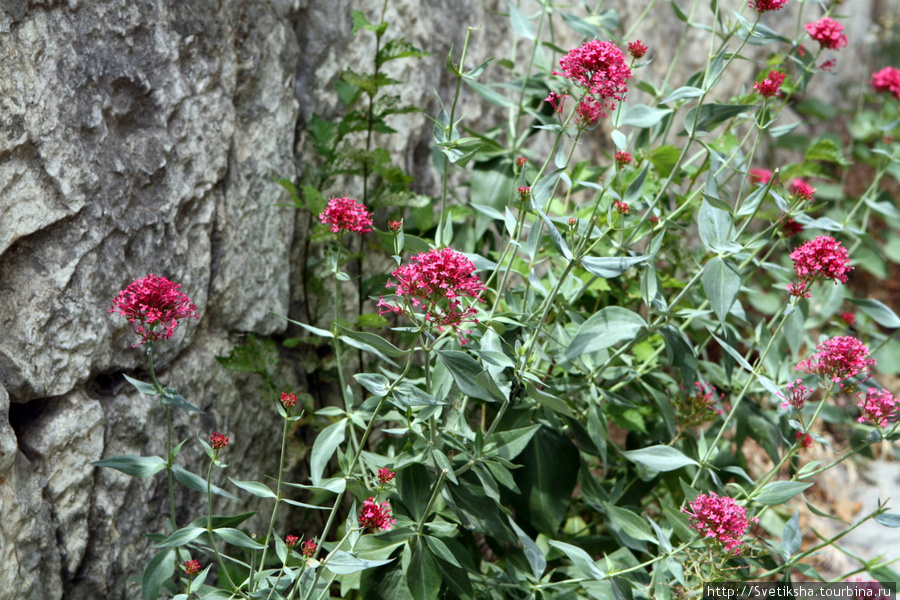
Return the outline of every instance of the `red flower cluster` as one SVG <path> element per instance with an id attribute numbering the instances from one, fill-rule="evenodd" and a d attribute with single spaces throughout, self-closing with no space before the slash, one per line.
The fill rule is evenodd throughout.
<path id="1" fill-rule="evenodd" d="M 633 58 L 638 59 L 644 56 L 648 48 L 639 39 L 634 42 L 628 43 L 628 50 Z"/>
<path id="2" fill-rule="evenodd" d="M 389 530 L 396 520 L 391 518 L 390 510 L 390 506 L 388 502 L 377 503 L 371 497 L 364 502 L 358 518 L 360 528 L 365 529 L 373 529 L 377 531 Z"/>
<path id="3" fill-rule="evenodd" d="M 749 527 L 749 522 L 744 508 L 736 503 L 732 498 L 725 496 L 720 497 L 714 492 L 708 494 L 700 494 L 690 505 L 690 512 L 686 507 L 680 510 L 691 517 L 691 527 L 708 538 L 712 538 L 722 543 L 726 551 L 736 552 L 742 543 L 741 539 Z M 759 522 L 754 518 L 754 522 Z"/>
<path id="4" fill-rule="evenodd" d="M 226 447 L 229 442 L 229 438 L 222 434 L 217 433 L 219 432 L 215 432 L 209 436 L 211 445 L 214 450 L 219 450 Z"/>
<path id="5" fill-rule="evenodd" d="M 847 45 L 848 41 L 847 37 L 841 33 L 844 30 L 842 25 L 829 17 L 824 17 L 818 21 L 813 23 L 807 23 L 805 27 L 811 37 L 820 43 L 823 48 L 838 50 Z"/>
<path id="6" fill-rule="evenodd" d="M 121 314 L 128 319 L 135 334 L 142 338 L 138 345 L 151 341 L 170 339 L 178 325 L 180 319 L 189 318 L 199 318 L 195 306 L 186 295 L 179 291 L 181 286 L 173 283 L 165 278 L 150 274 L 145 277 L 134 281 L 116 296 L 109 311 Z"/>
<path id="7" fill-rule="evenodd" d="M 517 167 L 522 168 L 526 165 L 527 161 L 527 158 L 523 157 L 518 157 L 515 162 L 516 162 Z"/>
<path id="8" fill-rule="evenodd" d="M 371 227 L 373 223 L 367 208 L 352 198 L 332 198 L 328 203 L 325 210 L 319 216 L 321 223 L 329 225 L 332 233 L 339 233 L 343 231 L 357 232 L 361 235 L 372 231 Z"/>
<path id="9" fill-rule="evenodd" d="M 304 558 L 310 558 L 314 556 L 318 548 L 317 544 L 314 540 L 310 539 L 303 543 L 301 553 Z"/>
<path id="10" fill-rule="evenodd" d="M 292 535 L 287 535 L 284 540 L 285 544 L 288 548 L 293 548 L 299 541 L 299 537 Z"/>
<path id="11" fill-rule="evenodd" d="M 830 379 L 836 383 L 868 371 L 875 361 L 869 357 L 869 349 L 855 337 L 849 336 L 839 336 L 830 339 L 817 346 L 815 354 L 798 365 L 796 369 Z"/>
<path id="12" fill-rule="evenodd" d="M 617 151 L 615 155 L 615 159 L 616 165 L 619 171 L 632 162 L 632 156 L 628 152 L 622 151 Z"/>
<path id="13" fill-rule="evenodd" d="M 475 273 L 475 265 L 462 254 L 449 248 L 431 250 L 412 257 L 410 264 L 401 266 L 392 273 L 399 283 L 388 283 L 387 286 L 396 287 L 397 296 L 408 297 L 408 302 L 402 305 L 389 303 L 382 296 L 377 305 L 383 308 L 380 313 L 392 312 L 412 318 L 410 307 L 424 307 L 426 320 L 436 325 L 440 332 L 447 326 L 459 335 L 462 345 L 466 342 L 461 333 L 460 326 L 465 321 L 478 322 L 474 317 L 476 311 L 473 307 L 462 308 L 461 297 L 468 296 L 484 302 L 478 295 L 486 288 Z M 446 302 L 447 309 L 440 307 Z"/>
<path id="14" fill-rule="evenodd" d="M 848 311 L 846 311 L 840 315 L 840 319 L 849 327 L 852 327 L 855 323 L 856 318 L 854 314 Z"/>
<path id="15" fill-rule="evenodd" d="M 394 232 L 398 232 L 402 227 L 402 222 L 400 221 L 390 221 L 388 225 L 389 229 Z"/>
<path id="16" fill-rule="evenodd" d="M 759 13 L 764 13 L 770 11 L 780 10 L 786 4 L 788 0 L 750 0 L 749 7 Z"/>
<path id="17" fill-rule="evenodd" d="M 297 401 L 297 396 L 291 393 L 284 392 L 281 395 L 280 401 L 285 408 L 291 408 L 295 406 Z"/>
<path id="18" fill-rule="evenodd" d="M 900 69 L 888 66 L 873 74 L 870 81 L 870 86 L 877 92 L 890 92 L 895 99 L 900 99 Z"/>
<path id="19" fill-rule="evenodd" d="M 811 202 L 815 200 L 814 197 L 816 190 L 802 179 L 797 178 L 792 181 L 790 189 L 791 194 L 795 195 L 799 199 L 803 201 Z"/>
<path id="20" fill-rule="evenodd" d="M 762 96 L 767 98 L 780 95 L 780 89 L 786 76 L 785 74 L 778 71 L 772 70 L 767 77 L 760 82 L 755 83 L 754 87 Z"/>
<path id="21" fill-rule="evenodd" d="M 601 117 L 605 116 L 602 104 L 590 96 L 585 96 L 576 108 L 576 124 L 583 129 L 588 129 L 593 127 Z"/>
<path id="22" fill-rule="evenodd" d="M 749 170 L 748 174 L 750 175 L 751 181 L 752 183 L 765 185 L 771 180 L 773 176 L 773 172 L 767 169 L 758 168 Z"/>
<path id="23" fill-rule="evenodd" d="M 199 561 L 195 560 L 187 560 L 184 565 L 184 569 L 187 575 L 193 576 L 200 572 L 201 568 Z"/>
<path id="24" fill-rule="evenodd" d="M 631 68 L 626 64 L 623 52 L 614 43 L 592 40 L 573 50 L 560 59 L 561 71 L 554 71 L 553 74 L 566 77 L 590 94 L 601 99 L 602 104 L 612 110 L 616 109 L 614 101 L 623 101 L 627 92 L 626 81 L 631 78 Z"/>
<path id="25" fill-rule="evenodd" d="M 568 94 L 563 94 L 561 95 L 555 92 L 550 92 L 549 96 L 544 100 L 549 103 L 555 112 L 562 113 L 564 105 L 565 100 L 568 96 Z"/>
<path id="26" fill-rule="evenodd" d="M 782 397 L 785 401 L 780 404 L 781 408 L 785 408 L 792 407 L 799 411 L 803 409 L 806 401 L 812 394 L 811 390 L 804 386 L 801 379 L 798 379 L 786 385 L 787 395 Z"/>
<path id="27" fill-rule="evenodd" d="M 628 215 L 630 212 L 630 208 L 628 204 L 624 202 L 620 201 L 615 201 L 613 206 L 616 211 L 620 214 L 624 215 Z"/>
<path id="28" fill-rule="evenodd" d="M 804 434 L 799 431 L 795 433 L 795 439 L 799 441 L 801 447 L 805 449 L 811 447 L 813 439 L 809 434 Z"/>
<path id="29" fill-rule="evenodd" d="M 804 226 L 796 221 L 791 217 L 784 218 L 782 215 L 783 220 L 781 227 L 782 233 L 787 237 L 792 237 L 799 234 L 804 230 Z"/>
<path id="30" fill-rule="evenodd" d="M 858 418 L 858 422 L 862 423 L 868 420 L 877 425 L 882 427 L 886 427 L 889 421 L 896 421 L 898 410 L 897 401 L 888 390 L 882 389 L 868 388 L 865 398 L 861 398 L 857 406 L 862 409 L 864 414 Z"/>
<path id="31" fill-rule="evenodd" d="M 839 242 L 828 236 L 819 236 L 802 245 L 793 251 L 790 256 L 794 264 L 794 269 L 801 283 L 806 287 L 816 280 L 831 280 L 835 282 L 846 283 L 847 275 L 850 271 L 848 252 Z"/>
<path id="32" fill-rule="evenodd" d="M 517 189 L 517 193 L 520 201 L 525 201 L 529 197 L 531 192 L 530 187 L 525 186 L 521 186 Z"/>
<path id="33" fill-rule="evenodd" d="M 386 484 L 394 479 L 395 473 L 386 468 L 379 468 L 377 477 L 379 481 L 382 485 Z"/>

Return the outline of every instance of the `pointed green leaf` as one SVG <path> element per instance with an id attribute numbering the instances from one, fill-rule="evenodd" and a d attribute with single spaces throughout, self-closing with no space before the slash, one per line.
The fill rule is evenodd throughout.
<path id="1" fill-rule="evenodd" d="M 162 585 L 174 576 L 175 568 L 176 550 L 167 548 L 154 556 L 149 562 L 143 573 L 141 582 L 142 586 L 142 600 L 157 600 Z"/>
<path id="2" fill-rule="evenodd" d="M 335 451 L 345 439 L 345 432 L 348 420 L 343 419 L 324 429 L 317 437 L 312 447 L 310 462 L 310 478 L 314 486 L 318 486 L 322 485 L 324 471 L 328 463 L 331 459 Z"/>
<path id="3" fill-rule="evenodd" d="M 416 544 L 406 575 L 408 586 L 414 600 L 436 600 L 441 588 L 441 582 L 442 578 L 440 569 L 432 554 L 424 543 Z"/>
<path id="4" fill-rule="evenodd" d="M 132 476 L 142 478 L 150 477 L 166 468 L 166 462 L 163 458 L 155 456 L 147 457 L 132 455 L 123 455 L 106 459 L 90 463 L 94 466 L 112 468 Z"/>
<path id="5" fill-rule="evenodd" d="M 775 481 L 767 484 L 762 488 L 759 494 L 753 499 L 760 504 L 772 506 L 781 504 L 792 498 L 814 484 L 812 482 L 786 481 Z"/>
<path id="6" fill-rule="evenodd" d="M 576 546 L 566 543 L 554 540 L 548 540 L 549 545 L 553 546 L 564 553 L 578 570 L 587 577 L 597 580 L 602 580 L 606 578 L 606 574 L 604 570 L 597 566 L 591 557 L 582 549 Z"/>
<path id="7" fill-rule="evenodd" d="M 155 385 L 151 383 L 141 381 L 130 377 L 123 373 L 123 377 L 139 392 L 146 395 L 157 395 L 159 391 Z"/>
<path id="8" fill-rule="evenodd" d="M 171 535 L 164 541 L 156 545 L 157 548 L 169 548 L 185 546 L 186 545 L 204 533 L 206 533 L 206 529 L 199 527 L 186 527 L 177 531 Z"/>
<path id="9" fill-rule="evenodd" d="M 705 265 L 701 277 L 703 287 L 710 305 L 720 320 L 724 322 L 738 296 L 741 285 L 741 278 L 736 266 L 732 261 L 715 256 Z"/>
<path id="10" fill-rule="evenodd" d="M 166 405 L 187 410 L 191 412 L 203 413 L 203 411 L 194 406 L 190 403 L 174 389 L 166 386 L 162 391 L 160 395 L 161 402 Z"/>
<path id="11" fill-rule="evenodd" d="M 649 467 L 657 471 L 666 472 L 675 470 L 690 465 L 700 466 L 697 462 L 685 455 L 680 451 L 672 447 L 663 445 L 657 445 L 635 450 L 622 452 L 623 456 L 630 461 Z"/>
<path id="12" fill-rule="evenodd" d="M 325 564 L 325 567 L 334 573 L 341 575 L 355 573 L 367 569 L 376 567 L 387 564 L 395 559 L 379 560 L 367 560 L 356 557 L 342 550 L 338 550 Z"/>
<path id="13" fill-rule="evenodd" d="M 874 299 L 855 299 L 851 298 L 850 301 L 880 325 L 889 328 L 896 328 L 900 327 L 900 318 L 891 308 L 879 301 Z"/>
<path id="14" fill-rule="evenodd" d="M 580 327 L 576 335 L 571 342 L 566 352 L 566 358 L 571 360 L 584 354 L 593 352 L 610 347 L 621 341 L 633 339 L 646 325 L 644 319 L 636 313 L 627 309 L 616 306 L 610 306 L 600 310 L 585 321 Z"/>
<path id="15" fill-rule="evenodd" d="M 207 490 L 207 483 L 205 479 L 200 476 L 189 471 L 178 465 L 173 465 L 172 471 L 176 480 L 189 489 L 205 494 Z M 216 485 L 210 485 L 210 492 L 234 500 L 238 500 L 237 497 Z"/>
<path id="16" fill-rule="evenodd" d="M 606 279 L 618 277 L 631 267 L 647 262 L 651 257 L 647 255 L 627 257 L 582 257 L 581 264 L 586 270 L 592 274 Z"/>
<path id="17" fill-rule="evenodd" d="M 269 487 L 262 483 L 254 481 L 241 481 L 229 477 L 229 480 L 236 486 L 258 497 L 276 499 L 276 495 Z"/>
<path id="18" fill-rule="evenodd" d="M 265 546 L 256 542 L 246 534 L 239 530 L 231 528 L 218 528 L 213 531 L 214 535 L 218 538 L 232 545 L 239 547 L 251 549 L 264 549 Z"/>

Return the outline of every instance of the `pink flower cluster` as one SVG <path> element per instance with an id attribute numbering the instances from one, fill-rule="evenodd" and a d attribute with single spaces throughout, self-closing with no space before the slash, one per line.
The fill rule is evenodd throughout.
<path id="1" fill-rule="evenodd" d="M 209 436 L 211 445 L 214 450 L 219 450 L 225 448 L 229 442 L 229 438 L 223 434 L 217 433 L 219 432 L 215 432 Z"/>
<path id="2" fill-rule="evenodd" d="M 825 341 L 816 347 L 816 353 L 799 364 L 796 369 L 830 379 L 834 382 L 840 382 L 866 372 L 876 363 L 869 357 L 869 349 L 856 338 L 851 336 L 838 336 Z"/>
<path id="3" fill-rule="evenodd" d="M 771 170 L 760 168 L 752 169 L 748 171 L 752 183 L 765 185 L 771 180 L 773 176 L 773 172 Z"/>
<path id="4" fill-rule="evenodd" d="M 804 226 L 796 221 L 791 217 L 785 217 L 783 213 L 782 215 L 781 232 L 787 237 L 792 237 L 799 234 L 804 230 Z"/>
<path id="5" fill-rule="evenodd" d="M 295 406 L 297 401 L 297 396 L 291 393 L 284 392 L 281 395 L 280 401 L 285 408 L 291 408 Z"/>
<path id="6" fill-rule="evenodd" d="M 321 223 L 329 225 L 332 233 L 339 233 L 343 231 L 356 232 L 361 235 L 372 231 L 372 221 L 369 212 L 365 206 L 350 198 L 333 198 L 328 202 L 325 210 L 319 216 Z"/>
<path id="7" fill-rule="evenodd" d="M 317 544 L 314 540 L 310 539 L 303 543 L 301 551 L 303 558 L 310 558 L 314 556 L 318 548 Z"/>
<path id="8" fill-rule="evenodd" d="M 643 57 L 648 49 L 639 39 L 634 42 L 628 43 L 628 50 L 631 56 L 636 59 Z"/>
<path id="9" fill-rule="evenodd" d="M 835 282 L 846 283 L 847 275 L 850 271 L 848 252 L 839 242 L 828 236 L 819 236 L 802 245 L 793 251 L 790 256 L 794 264 L 794 269 L 801 283 L 810 283 L 816 280 L 831 280 Z"/>
<path id="10" fill-rule="evenodd" d="M 750 0 L 749 5 L 750 8 L 761 14 L 766 12 L 780 10 L 786 4 L 788 0 Z"/>
<path id="11" fill-rule="evenodd" d="M 370 498 L 364 502 L 358 517 L 359 525 L 361 529 L 373 529 L 377 531 L 389 530 L 396 520 L 391 518 L 390 507 L 389 502 L 376 503 L 374 498 Z"/>
<path id="12" fill-rule="evenodd" d="M 767 98 L 780 95 L 780 90 L 786 75 L 778 71 L 773 70 L 760 82 L 755 83 L 754 87 L 762 96 Z"/>
<path id="13" fill-rule="evenodd" d="M 395 472 L 393 472 L 386 468 L 379 468 L 377 476 L 379 482 L 384 485 L 393 480 L 395 476 Z"/>
<path id="14" fill-rule="evenodd" d="M 890 92 L 895 99 L 900 99 L 900 69 L 894 67 L 888 66 L 873 74 L 870 81 L 870 86 L 877 92 Z"/>
<path id="15" fill-rule="evenodd" d="M 412 257 L 409 264 L 400 266 L 392 274 L 399 282 L 386 284 L 396 288 L 396 295 L 407 298 L 412 307 L 424 307 L 426 320 L 436 325 L 440 332 L 447 326 L 459 335 L 462 345 L 466 342 L 461 333 L 460 326 L 465 321 L 478 322 L 474 317 L 476 310 L 472 307 L 463 308 L 460 298 L 467 296 L 485 302 L 478 296 L 486 288 L 475 273 L 475 265 L 461 253 L 449 248 L 431 250 Z M 377 305 L 383 309 L 380 313 L 392 312 L 412 318 L 407 304 L 396 304 L 386 301 L 382 296 Z M 446 303 L 447 309 L 440 306 Z"/>
<path id="16" fill-rule="evenodd" d="M 810 36 L 821 44 L 822 48 L 838 50 L 848 44 L 848 39 L 842 32 L 844 27 L 839 23 L 829 17 L 824 17 L 813 23 L 807 23 L 805 27 Z"/>
<path id="17" fill-rule="evenodd" d="M 741 539 L 749 527 L 749 522 L 744 508 L 736 503 L 732 498 L 725 496 L 717 496 L 714 491 L 709 494 L 700 494 L 690 505 L 690 510 L 682 507 L 681 512 L 688 514 L 691 518 L 691 527 L 699 532 L 706 538 L 712 538 L 722 543 L 726 551 L 737 552 L 742 543 Z M 753 522 L 759 522 L 754 517 Z"/>
<path id="18" fill-rule="evenodd" d="M 617 169 L 620 170 L 632 162 L 632 156 L 628 152 L 622 151 L 617 151 L 615 155 L 615 160 Z"/>
<path id="19" fill-rule="evenodd" d="M 813 196 L 817 190 L 802 179 L 797 178 L 793 180 L 790 189 L 791 193 L 799 199 L 803 201 L 811 202 L 815 200 Z"/>
<path id="20" fill-rule="evenodd" d="M 199 561 L 195 560 L 187 560 L 184 565 L 185 573 L 189 576 L 194 576 L 200 572 L 201 568 Z"/>
<path id="21" fill-rule="evenodd" d="M 585 96 L 576 108 L 576 125 L 583 129 L 588 129 L 594 127 L 600 118 L 605 116 L 602 103 L 589 96 Z"/>
<path id="22" fill-rule="evenodd" d="M 628 204 L 624 202 L 620 201 L 614 201 L 614 208 L 619 214 L 626 215 L 630 214 L 630 208 Z"/>
<path id="23" fill-rule="evenodd" d="M 803 409 L 807 400 L 812 394 L 811 390 L 804 386 L 801 379 L 796 380 L 786 385 L 787 395 L 782 397 L 785 401 L 780 404 L 781 408 L 785 408 L 792 407 L 799 411 Z"/>
<path id="24" fill-rule="evenodd" d="M 889 391 L 885 389 L 881 389 L 869 388 L 864 398 L 860 397 L 860 400 L 857 406 L 862 409 L 863 415 L 858 418 L 858 422 L 862 423 L 868 421 L 873 423 L 882 427 L 886 427 L 889 421 L 896 421 L 898 410 L 897 401 Z"/>
<path id="25" fill-rule="evenodd" d="M 173 283 L 165 278 L 150 274 L 145 277 L 134 281 L 116 296 L 109 311 L 119 313 L 128 319 L 135 334 L 142 338 L 138 345 L 149 341 L 166 340 L 171 338 L 181 319 L 188 318 L 199 318 L 195 306 L 186 295 L 179 291 L 181 286 Z"/>
<path id="26" fill-rule="evenodd" d="M 592 40 L 573 50 L 560 59 L 561 70 L 552 73 L 566 77 L 600 102 L 600 106 L 615 110 L 615 101 L 623 101 L 627 92 L 626 81 L 631 78 L 631 69 L 626 63 L 624 53 L 613 43 L 596 40 Z M 601 117 L 606 115 L 601 112 Z"/>

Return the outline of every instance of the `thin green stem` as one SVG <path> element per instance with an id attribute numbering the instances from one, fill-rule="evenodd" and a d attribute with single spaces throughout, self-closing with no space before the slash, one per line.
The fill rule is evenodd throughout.
<path id="1" fill-rule="evenodd" d="M 282 439 L 277 481 L 276 485 L 275 500 L 269 524 L 265 538 L 262 543 L 266 547 L 263 549 L 259 567 L 259 574 L 265 569 L 265 565 L 268 549 L 273 535 L 277 512 L 282 499 L 282 486 L 286 453 L 286 444 L 288 436 L 290 423 L 289 419 L 285 416 L 282 435 Z M 250 591 L 254 591 L 253 573 L 251 570 L 250 577 Z"/>

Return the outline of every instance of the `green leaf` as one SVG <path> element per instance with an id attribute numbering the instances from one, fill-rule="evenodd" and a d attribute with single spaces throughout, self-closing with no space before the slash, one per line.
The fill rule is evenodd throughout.
<path id="1" fill-rule="evenodd" d="M 533 205 L 537 208 L 543 209 L 550 200 L 553 192 L 561 175 L 564 173 L 564 169 L 557 169 L 541 178 L 533 184 L 531 192 L 531 200 Z"/>
<path id="2" fill-rule="evenodd" d="M 478 375 L 484 370 L 476 360 L 464 352 L 452 350 L 436 350 L 438 357 L 447 368 L 462 393 L 470 397 L 491 402 L 496 400 L 477 382 Z"/>
<path id="3" fill-rule="evenodd" d="M 653 543 L 657 543 L 657 538 L 651 530 L 648 524 L 637 514 L 627 509 L 621 508 L 609 503 L 605 503 L 604 507 L 612 525 L 619 528 L 631 537 L 637 540 L 644 540 Z"/>
<path id="4" fill-rule="evenodd" d="M 162 585 L 174 576 L 175 568 L 176 550 L 168 548 L 158 553 L 149 561 L 143 573 L 141 582 L 142 586 L 142 600 L 157 600 Z"/>
<path id="5" fill-rule="evenodd" d="M 367 560 L 356 557 L 342 550 L 338 550 L 325 564 L 325 567 L 334 573 L 341 575 L 345 575 L 380 566 L 387 564 L 395 559 L 379 560 Z"/>
<path id="6" fill-rule="evenodd" d="M 851 298 L 850 301 L 870 317 L 878 324 L 888 328 L 896 328 L 900 327 L 900 317 L 889 307 L 877 300 L 873 299 L 857 299 Z"/>
<path id="7" fill-rule="evenodd" d="M 514 479 L 521 492 L 510 499 L 519 522 L 529 522 L 533 528 L 550 537 L 555 537 L 567 514 L 578 477 L 579 463 L 579 451 L 566 436 L 548 427 L 541 427 L 515 461 L 523 467 L 514 471 Z"/>
<path id="8" fill-rule="evenodd" d="M 900 514 L 882 513 L 874 517 L 874 521 L 884 526 L 893 528 L 900 527 Z"/>
<path id="9" fill-rule="evenodd" d="M 648 255 L 630 257 L 582 257 L 581 264 L 587 271 L 596 276 L 608 279 L 618 277 L 631 267 L 647 262 L 651 257 Z"/>
<path id="10" fill-rule="evenodd" d="M 239 530 L 231 528 L 218 528 L 213 531 L 214 535 L 218 538 L 232 545 L 239 547 L 257 550 L 266 548 L 265 546 L 256 542 L 243 532 Z"/>
<path id="11" fill-rule="evenodd" d="M 392 396 L 399 408 L 404 408 L 418 406 L 442 405 L 447 403 L 438 400 L 407 381 L 402 381 L 393 388 L 392 392 Z"/>
<path id="12" fill-rule="evenodd" d="M 638 104 L 629 107 L 625 116 L 618 125 L 623 126 L 628 125 L 642 129 L 652 127 L 661 121 L 664 117 L 673 111 L 668 108 L 655 108 L 642 104 Z"/>
<path id="13" fill-rule="evenodd" d="M 384 397 L 390 392 L 390 381 L 384 375 L 368 373 L 360 373 L 353 376 L 360 384 L 363 387 L 376 397 Z"/>
<path id="14" fill-rule="evenodd" d="M 191 412 L 203 413 L 204 412 L 191 404 L 173 388 L 167 387 L 162 390 L 160 397 L 161 402 L 166 405 L 187 410 Z"/>
<path id="15" fill-rule="evenodd" d="M 317 437 L 312 447 L 310 462 L 310 479 L 315 487 L 322 484 L 324 471 L 328 463 L 331 459 L 335 451 L 345 439 L 345 432 L 348 420 L 343 419 L 325 428 Z"/>
<path id="16" fill-rule="evenodd" d="M 824 138 L 815 141 L 812 145 L 807 148 L 805 155 L 805 160 L 820 160 L 835 163 L 845 167 L 853 164 L 845 158 L 841 148 L 836 141 L 830 138 Z"/>
<path id="17" fill-rule="evenodd" d="M 802 537 L 799 525 L 799 513 L 796 507 L 794 515 L 785 525 L 782 536 L 782 545 L 790 556 L 794 554 L 800 550 L 802 541 Z"/>
<path id="18" fill-rule="evenodd" d="M 640 174 L 631 182 L 626 190 L 624 197 L 624 202 L 631 204 L 640 200 L 647 174 L 649 169 L 649 165 L 645 165 Z"/>
<path id="19" fill-rule="evenodd" d="M 528 427 L 512 430 L 496 432 L 481 454 L 486 457 L 498 457 L 507 460 L 513 460 L 525 449 L 540 427 L 539 423 Z"/>
<path id="20" fill-rule="evenodd" d="M 271 498 L 273 499 L 277 497 L 276 495 L 269 487 L 262 483 L 254 481 L 241 481 L 229 477 L 229 480 L 236 486 L 258 497 L 265 498 Z"/>
<path id="21" fill-rule="evenodd" d="M 508 0 L 508 5 L 510 16 L 511 25 L 514 32 L 518 35 L 526 39 L 535 40 L 535 34 L 530 22 L 516 5 L 512 2 Z"/>
<path id="22" fill-rule="evenodd" d="M 572 258 L 572 253 L 565 241 L 560 234 L 556 226 L 549 217 L 542 211 L 540 207 L 535 206 L 534 209 L 546 224 L 552 243 L 561 256 L 568 260 Z"/>
<path id="23" fill-rule="evenodd" d="M 678 366 L 681 372 L 683 386 L 691 386 L 696 379 L 696 372 L 698 364 L 694 349 L 685 333 L 678 328 L 671 325 L 666 325 L 658 330 L 665 342 L 666 355 L 670 363 Z"/>
<path id="24" fill-rule="evenodd" d="M 741 278 L 736 265 L 731 261 L 715 255 L 704 267 L 701 278 L 705 293 L 713 310 L 722 322 L 724 322 L 739 293 L 741 285 Z"/>
<path id="25" fill-rule="evenodd" d="M 463 78 L 467 85 L 471 88 L 488 103 L 505 108 L 516 109 L 516 104 L 488 85 L 480 83 L 472 79 Z M 463 164 L 458 160 L 450 160 L 457 164 Z"/>
<path id="26" fill-rule="evenodd" d="M 336 327 L 342 334 L 360 342 L 362 342 L 390 357 L 406 356 L 407 352 L 400 349 L 381 337 L 372 333 L 361 331 L 353 331 L 339 325 Z"/>
<path id="27" fill-rule="evenodd" d="M 627 309 L 616 306 L 609 306 L 602 309 L 587 319 L 580 327 L 576 335 L 571 342 L 565 356 L 570 360 L 587 353 L 595 352 L 612 346 L 621 341 L 633 339 L 646 325 L 644 319 L 636 313 Z"/>
<path id="28" fill-rule="evenodd" d="M 441 572 L 433 556 L 424 543 L 418 543 L 413 551 L 407 573 L 407 584 L 414 600 L 435 600 L 440 592 L 442 579 Z"/>
<path id="29" fill-rule="evenodd" d="M 700 238 L 706 248 L 712 252 L 718 252 L 721 247 L 734 238 L 733 220 L 731 214 L 720 208 L 713 207 L 705 198 L 701 204 L 697 219 Z"/>
<path id="30" fill-rule="evenodd" d="M 564 553 L 578 570 L 584 575 L 589 578 L 597 580 L 602 580 L 606 578 L 606 572 L 597 566 L 591 557 L 582 549 L 576 546 L 566 543 L 554 540 L 548 540 L 548 544 Z"/>
<path id="31" fill-rule="evenodd" d="M 764 505 L 772 506 L 781 504 L 792 498 L 801 492 L 813 485 L 813 482 L 783 481 L 775 481 L 767 484 L 762 488 L 759 494 L 753 499 L 757 502 Z"/>
<path id="32" fill-rule="evenodd" d="M 657 471 L 664 472 L 672 471 L 690 465 L 700 466 L 697 462 L 673 447 L 662 445 L 657 445 L 635 450 L 622 452 L 623 456 L 630 461 L 646 466 Z"/>
<path id="33" fill-rule="evenodd" d="M 664 99 L 660 103 L 665 104 L 678 100 L 687 99 L 698 97 L 703 94 L 703 90 L 690 86 L 684 86 L 677 89 Z"/>
<path id="34" fill-rule="evenodd" d="M 507 520 L 518 537 L 534 576 L 539 579 L 543 574 L 546 569 L 547 563 L 546 559 L 543 553 L 537 545 L 515 522 L 510 515 Z"/>
<path id="35" fill-rule="evenodd" d="M 714 334 L 712 334 L 713 337 L 724 351 L 734 358 L 740 366 L 749 372 L 753 373 L 753 368 L 745 358 L 734 348 L 726 342 Z"/>
<path id="36" fill-rule="evenodd" d="M 425 540 L 429 549 L 431 550 L 435 557 L 449 564 L 458 568 L 463 568 L 460 562 L 453 553 L 445 541 L 438 537 L 427 535 L 419 539 Z"/>
<path id="37" fill-rule="evenodd" d="M 94 466 L 112 468 L 132 476 L 142 478 L 150 477 L 166 468 L 166 462 L 163 458 L 155 456 L 147 457 L 132 455 L 123 455 L 97 461 L 90 463 Z"/>
<path id="38" fill-rule="evenodd" d="M 720 124 L 733 117 L 755 108 L 755 105 L 704 104 L 699 109 L 696 107 L 690 109 L 685 117 L 685 128 L 687 132 L 699 135 L 710 131 Z M 696 128 L 694 125 L 696 120 Z"/>
<path id="39" fill-rule="evenodd" d="M 678 148 L 672 145 L 663 145 L 655 148 L 649 152 L 648 158 L 661 177 L 669 177 L 678 162 L 681 152 Z"/>
<path id="40" fill-rule="evenodd" d="M 424 465 L 416 462 L 400 470 L 397 476 L 397 487 L 400 494 L 400 500 L 409 511 L 411 516 L 418 522 L 422 519 L 431 494 L 432 482 L 427 469 Z"/>
<path id="41" fill-rule="evenodd" d="M 158 394 L 159 391 L 154 384 L 134 379 L 123 373 L 123 377 L 139 392 L 142 394 L 154 396 Z"/>
<path id="42" fill-rule="evenodd" d="M 206 494 L 207 486 L 206 480 L 198 475 L 191 472 L 178 465 L 174 465 L 172 468 L 173 475 L 177 481 L 189 489 L 198 492 Z M 239 500 L 236 496 L 215 485 L 210 485 L 210 492 L 234 500 Z"/>
<path id="43" fill-rule="evenodd" d="M 185 546 L 186 545 L 204 533 L 206 533 L 206 529 L 199 527 L 186 527 L 177 531 L 171 535 L 164 541 L 156 545 L 157 548 L 169 548 Z"/>

